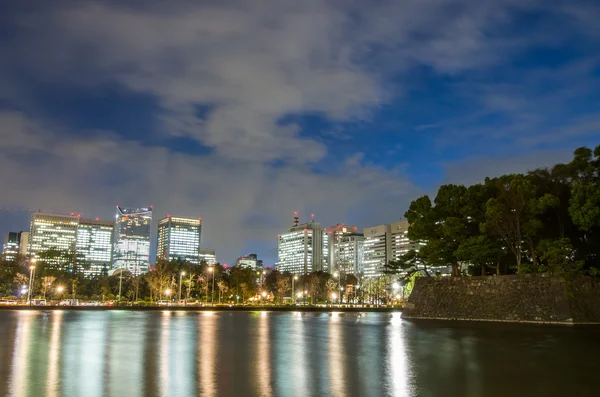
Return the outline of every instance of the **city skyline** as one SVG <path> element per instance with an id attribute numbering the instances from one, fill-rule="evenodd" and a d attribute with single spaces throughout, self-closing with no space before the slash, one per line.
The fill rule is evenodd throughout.
<path id="1" fill-rule="evenodd" d="M 389 1 L 341 3 L 315 2 L 186 2 L 174 5 L 156 1 L 128 2 L 71 2 L 11 2 L 4 7 L 0 20 L 8 33 L 0 38 L 6 53 L 0 71 L 3 90 L 0 94 L 0 208 L 42 209 L 110 220 L 113 204 L 152 205 L 186 218 L 200 214 L 211 229 L 204 241 L 230 262 L 243 253 L 259 251 L 266 263 L 274 263 L 278 254 L 272 242 L 295 210 L 304 217 L 313 212 L 325 226 L 343 221 L 361 228 L 401 219 L 411 200 L 434 191 L 443 183 L 472 183 L 491 177 L 567 161 L 577 146 L 595 147 L 598 130 L 597 97 L 600 85 L 595 3 L 583 0 L 560 1 L 553 8 L 543 1 L 481 1 L 417 2 Z M 28 213 L 0 210 L 0 233 L 25 229 Z"/>

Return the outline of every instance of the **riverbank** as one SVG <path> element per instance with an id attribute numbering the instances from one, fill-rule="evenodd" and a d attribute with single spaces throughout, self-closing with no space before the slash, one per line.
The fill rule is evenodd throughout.
<path id="1" fill-rule="evenodd" d="M 580 277 L 569 279 L 544 275 L 515 275 L 513 276 L 502 276 L 441 278 L 429 277 L 418 278 L 402 316 L 407 319 L 430 320 L 477 321 L 512 323 L 555 324 L 573 325 L 578 324 L 600 324 L 600 279 L 592 277 Z"/>
<path id="2" fill-rule="evenodd" d="M 384 313 L 401 312 L 403 308 L 395 307 L 347 307 L 325 306 L 213 306 L 128 306 L 0 306 L 0 310 L 43 311 L 65 310 L 74 311 L 177 311 L 222 311 L 226 312 L 253 311 L 292 312 L 347 312 L 351 313 L 370 312 L 379 312 Z"/>

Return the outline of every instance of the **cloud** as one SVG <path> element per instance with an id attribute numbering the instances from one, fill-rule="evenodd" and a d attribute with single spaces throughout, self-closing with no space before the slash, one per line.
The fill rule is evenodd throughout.
<path id="1" fill-rule="evenodd" d="M 572 150 L 560 150 L 556 151 L 546 151 L 509 156 L 497 157 L 475 156 L 470 157 L 457 162 L 445 164 L 445 174 L 444 183 L 462 184 L 468 186 L 473 184 L 482 183 L 486 177 L 492 178 L 507 174 L 516 173 L 523 173 L 540 168 L 551 167 L 556 164 L 561 163 L 568 163 L 572 158 Z"/>
<path id="2" fill-rule="evenodd" d="M 14 110 L 0 113 L 0 185 L 9 187 L 0 199 L 0 205 L 15 204 L 28 208 L 51 206 L 66 211 L 76 210 L 100 216 L 111 216 L 111 205 L 154 205 L 159 217 L 162 211 L 204 217 L 207 242 L 227 255 L 227 261 L 244 249 L 245 241 L 256 240 L 275 244 L 274 236 L 289 224 L 290 211 L 313 212 L 325 223 L 354 222 L 362 226 L 393 221 L 403 214 L 409 202 L 420 194 L 401 171 L 370 164 L 349 145 L 349 153 L 332 156 L 332 148 L 293 122 L 283 123 L 287 116 L 316 114 L 334 125 L 369 120 L 382 105 L 405 92 L 392 78 L 412 68 L 421 68 L 442 76 L 475 75 L 483 68 L 501 65 L 532 42 L 548 39 L 513 31 L 513 13 L 544 11 L 548 3 L 541 0 L 419 0 L 363 2 L 344 2 L 288 0 L 169 2 L 155 0 L 116 2 L 58 0 L 49 4 L 40 1 L 35 7 L 19 2 L 4 8 L 0 21 L 12 33 L 2 40 L 4 52 L 0 60 L 0 100 Z M 126 131 L 97 131 L 68 129 L 69 121 L 43 118 L 37 96 L 40 90 L 84 89 L 90 92 L 112 85 L 125 91 L 152 98 L 158 105 L 158 112 L 147 116 L 157 120 L 164 139 L 186 136 L 211 149 L 210 154 L 178 153 L 167 147 L 148 143 L 139 135 L 134 141 Z M 422 134 L 446 134 L 449 140 L 460 142 L 445 119 L 421 124 Z M 487 105 L 512 114 L 523 114 L 512 99 L 489 95 Z M 461 164 L 449 165 L 449 178 L 459 180 L 469 170 Z M 480 166 L 477 171 L 495 173 L 497 168 Z M 587 17 L 571 13 L 573 22 Z M 552 11 L 563 16 L 564 7 Z M 346 130 L 336 139 L 348 138 Z M 368 125 L 360 133 L 369 134 Z"/>
<path id="3" fill-rule="evenodd" d="M 162 106 L 160 116 L 167 134 L 190 136 L 224 156 L 243 159 L 259 147 L 266 162 L 280 159 L 297 162 L 316 162 L 326 157 L 327 149 L 320 143 L 308 138 L 294 125 L 280 126 L 277 121 L 289 114 L 317 113 L 337 122 L 364 118 L 390 98 L 398 94 L 399 88 L 385 84 L 386 75 L 417 65 L 433 68 L 440 73 L 456 73 L 502 61 L 503 57 L 522 42 L 522 38 L 496 33 L 506 30 L 513 9 L 529 9 L 540 2 L 494 1 L 397 1 L 336 3 L 317 1 L 273 1 L 183 2 L 165 3 L 156 1 L 132 2 L 61 1 L 54 6 L 23 10 L 17 7 L 10 15 L 10 22 L 18 32 L 10 47 L 9 70 L 27 71 L 38 79 L 92 87 L 113 82 L 135 92 L 154 95 Z M 211 106 L 207 117 L 200 121 L 196 115 L 196 106 Z"/>
<path id="4" fill-rule="evenodd" d="M 60 140 L 62 132 L 48 129 L 20 112 L 0 112 L 0 183 L 11 188 L 3 189 L 2 204 L 29 208 L 51 208 L 64 212 L 81 212 L 85 216 L 111 218 L 114 205 L 134 206 L 154 205 L 155 221 L 168 213 L 203 218 L 206 244 L 216 247 L 223 260 L 230 261 L 244 250 L 247 240 L 274 246 L 277 234 L 289 226 L 292 211 L 299 210 L 305 222 L 313 212 L 325 224 L 343 221 L 368 222 L 371 217 L 400 217 L 404 208 L 419 191 L 398 171 L 389 171 L 351 161 L 326 174 L 315 174 L 309 167 L 285 165 L 275 169 L 264 163 L 211 155 L 203 157 L 170 152 L 167 148 L 148 146 L 108 134 L 108 138 L 97 137 Z M 373 207 L 367 218 L 363 209 Z"/>

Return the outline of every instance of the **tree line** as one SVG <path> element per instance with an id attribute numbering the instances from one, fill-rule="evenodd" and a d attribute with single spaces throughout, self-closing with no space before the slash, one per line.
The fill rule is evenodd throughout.
<path id="1" fill-rule="evenodd" d="M 471 275 L 546 273 L 568 276 L 579 274 L 598 275 L 600 267 L 600 145 L 593 150 L 583 147 L 575 149 L 573 158 L 568 164 L 557 164 L 552 167 L 538 169 L 522 174 L 509 174 L 494 178 L 487 178 L 481 183 L 467 187 L 451 184 L 441 186 L 433 200 L 427 195 L 413 201 L 405 215 L 410 225 L 408 235 L 411 240 L 426 242 L 419 252 L 411 251 L 398 260 L 389 262 L 386 266 L 387 274 L 401 274 L 407 279 L 414 275 L 432 275 L 436 266 L 450 267 L 453 276 L 459 276 L 464 268 Z"/>
<path id="2" fill-rule="evenodd" d="M 159 259 L 150 272 L 137 276 L 125 270 L 89 276 L 84 271 L 90 266 L 69 253 L 52 250 L 36 255 L 33 297 L 45 299 L 68 299 L 139 301 L 155 302 L 161 300 L 187 300 L 218 304 L 241 303 L 273 303 L 280 304 L 302 302 L 309 304 L 338 302 L 349 303 L 381 303 L 390 299 L 390 294 L 386 291 L 391 283 L 390 279 L 364 280 L 362 287 L 355 276 L 348 274 L 341 276 L 324 272 L 314 272 L 297 276 L 272 269 L 255 269 L 240 267 L 227 268 L 219 264 L 209 265 L 203 261 L 199 265 L 176 260 L 168 261 Z M 0 265 L 0 296 L 14 296 L 25 295 L 20 288 L 29 285 L 31 262 L 26 258 L 18 258 L 12 261 L 1 260 Z"/>

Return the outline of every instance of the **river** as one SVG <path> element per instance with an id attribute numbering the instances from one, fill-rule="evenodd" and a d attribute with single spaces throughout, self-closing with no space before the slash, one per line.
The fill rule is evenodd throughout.
<path id="1" fill-rule="evenodd" d="M 446 397 L 543 396 L 600 396 L 597 377 L 600 373 L 600 331 L 594 327 L 543 326 L 476 323 L 412 322 L 400 319 L 399 313 L 210 312 L 62 311 L 21 311 L 1 310 L 0 315 L 0 396 L 46 397 L 231 396 L 442 396 Z"/>

